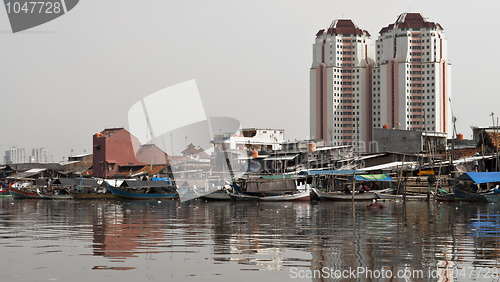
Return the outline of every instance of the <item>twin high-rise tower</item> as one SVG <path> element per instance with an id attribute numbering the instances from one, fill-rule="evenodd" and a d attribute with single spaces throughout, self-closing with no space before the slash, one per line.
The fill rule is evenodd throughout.
<path id="1" fill-rule="evenodd" d="M 352 20 L 334 20 L 327 30 L 319 30 L 313 48 L 313 61 L 310 73 L 311 83 L 310 103 L 311 111 L 310 123 L 311 137 L 315 139 L 322 139 L 333 145 L 357 144 L 361 151 L 369 151 L 373 128 L 379 128 L 386 125 L 390 128 L 447 133 L 451 119 L 449 106 L 451 67 L 447 57 L 447 45 L 442 26 L 428 20 L 418 13 L 404 13 L 399 16 L 396 22 L 381 29 L 377 41 L 373 44 L 370 34 L 365 30 L 360 29 Z"/>

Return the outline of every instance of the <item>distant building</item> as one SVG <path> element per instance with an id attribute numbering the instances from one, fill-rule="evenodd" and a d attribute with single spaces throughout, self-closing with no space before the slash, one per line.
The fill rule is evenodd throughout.
<path id="1" fill-rule="evenodd" d="M 36 149 L 32 149 L 32 153 L 31 160 L 32 163 L 48 163 L 49 161 L 49 153 L 48 149 L 43 148 L 40 148 Z"/>
<path id="2" fill-rule="evenodd" d="M 310 71 L 310 130 L 311 138 L 325 140 L 329 146 L 342 145 L 349 145 L 358 141 L 369 142 L 372 136 L 371 130 L 373 125 L 371 118 L 372 110 L 372 88 L 371 79 L 372 69 L 375 64 L 373 53 L 374 46 L 368 31 L 361 29 L 353 20 L 347 19 L 334 20 L 328 28 L 317 32 L 313 49 L 313 61 Z"/>
<path id="3" fill-rule="evenodd" d="M 209 159 L 210 157 L 205 151 L 205 150 L 200 147 L 198 149 L 191 143 L 190 143 L 185 150 L 182 151 L 183 156 L 187 157 L 191 159 Z"/>
<path id="4" fill-rule="evenodd" d="M 7 164 L 17 164 L 26 163 L 25 150 L 26 149 L 22 148 L 13 147 L 6 151 L 5 152 L 4 159 L 4 163 Z"/>
<path id="5" fill-rule="evenodd" d="M 311 139 L 323 139 L 330 145 L 353 145 L 356 151 L 373 151 L 373 129 L 387 126 L 394 129 L 449 133 L 451 122 L 449 99 L 451 95 L 451 64 L 448 58 L 447 43 L 443 27 L 438 23 L 429 21 L 419 13 L 402 13 L 395 22 L 381 29 L 374 46 L 369 33 L 358 26 L 351 19 L 334 20 L 329 28 L 318 31 L 313 48 L 313 61 L 310 71 L 310 129 Z"/>
<path id="6" fill-rule="evenodd" d="M 279 150 L 284 140 L 284 129 L 269 129 L 247 128 L 240 130 L 241 134 L 239 135 L 228 136 L 224 135 L 216 135 L 214 139 L 214 143 L 216 151 L 223 151 L 222 143 L 226 144 L 226 149 L 237 150 L 247 153 L 253 150 L 252 149 L 269 151 L 274 150 Z"/>
<path id="7" fill-rule="evenodd" d="M 373 70 L 373 116 L 374 126 L 379 128 L 386 124 L 391 128 L 449 133 L 450 124 L 449 98 L 451 94 L 451 65 L 448 58 L 447 43 L 443 28 L 439 23 L 428 21 L 421 13 L 402 13 L 395 22 L 381 29 L 376 44 L 376 66 Z"/>
<path id="8" fill-rule="evenodd" d="M 423 152 L 441 153 L 446 151 L 447 138 L 446 133 L 426 132 L 410 130 L 386 129 L 375 128 L 374 131 L 373 153 L 382 152 L 389 152 L 413 154 Z"/>
<path id="9" fill-rule="evenodd" d="M 124 170 L 124 167 L 130 167 L 130 171 L 134 170 L 138 167 L 150 166 L 168 163 L 168 155 L 155 145 L 151 144 L 141 145 L 138 139 L 123 128 L 110 128 L 98 133 L 93 136 L 93 177 L 110 178 L 120 170 Z"/>

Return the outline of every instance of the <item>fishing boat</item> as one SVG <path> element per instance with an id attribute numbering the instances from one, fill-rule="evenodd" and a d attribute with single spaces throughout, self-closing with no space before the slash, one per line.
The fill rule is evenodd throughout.
<path id="1" fill-rule="evenodd" d="M 71 197 L 76 200 L 81 200 L 88 199 L 92 200 L 101 199 L 114 199 L 114 195 L 112 194 L 110 190 L 107 192 L 86 192 L 68 191 L 68 192 Z"/>
<path id="2" fill-rule="evenodd" d="M 394 191 L 393 187 L 381 190 L 378 189 L 379 186 L 374 183 L 377 182 L 395 182 L 392 178 L 385 174 L 368 174 L 366 175 L 355 175 L 357 182 L 361 184 L 358 191 L 352 191 L 352 188 L 348 187 L 353 185 L 352 178 L 348 181 L 343 184 L 339 184 L 333 185 L 332 183 L 332 188 L 337 187 L 344 187 L 344 190 L 331 191 L 325 190 L 327 189 L 312 188 L 313 193 L 314 197 L 320 200 L 349 201 L 348 200 L 362 201 L 365 200 L 371 200 L 379 198 L 376 193 L 389 192 Z M 371 187 L 376 187 L 377 190 L 368 187 L 367 183 L 371 183 Z M 320 181 L 315 181 L 317 187 Z"/>
<path id="3" fill-rule="evenodd" d="M 500 195 L 498 194 L 487 194 L 485 195 L 484 195 L 488 202 L 497 204 L 500 203 Z"/>
<path id="4" fill-rule="evenodd" d="M 311 188 L 312 191 L 319 200 L 329 200 L 344 201 L 351 200 L 354 198 L 354 200 L 358 201 L 359 200 L 371 200 L 376 199 L 378 198 L 377 194 L 373 191 L 368 191 L 363 193 L 359 193 L 359 192 L 354 193 L 354 197 L 352 193 L 335 192 L 331 192 L 323 191 L 315 188 Z"/>
<path id="5" fill-rule="evenodd" d="M 12 186 L 8 188 L 13 198 L 18 199 L 41 199 L 41 196 L 37 193 L 36 189 L 30 188 L 32 187 L 26 187 Z"/>
<path id="6" fill-rule="evenodd" d="M 481 184 L 490 183 L 500 182 L 500 172 L 465 172 L 456 179 L 464 182 L 459 184 L 454 190 L 455 198 L 456 200 L 465 201 L 488 202 L 487 195 L 491 195 L 494 193 L 490 191 L 485 191 L 481 192 L 479 189 Z M 468 186 L 467 183 L 471 183 Z"/>
<path id="7" fill-rule="evenodd" d="M 0 182 L 0 198 L 11 198 L 12 196 L 8 188 L 9 188 L 9 184 L 6 182 Z"/>
<path id="8" fill-rule="evenodd" d="M 439 193 L 434 196 L 434 197 L 436 201 L 445 202 L 454 202 L 455 200 L 455 194 L 453 193 Z"/>
<path id="9" fill-rule="evenodd" d="M 455 200 L 460 201 L 482 202 L 488 202 L 487 198 L 486 198 L 484 193 L 481 193 L 466 191 L 459 188 L 455 188 L 454 191 Z"/>
<path id="10" fill-rule="evenodd" d="M 38 187 L 37 192 L 42 199 L 64 200 L 72 199 L 72 196 L 65 191 L 57 189 L 57 190 L 46 192 L 41 191 Z"/>
<path id="11" fill-rule="evenodd" d="M 284 176 L 284 178 L 278 178 L 282 176 L 273 176 L 275 177 L 242 180 L 240 184 L 233 183 L 233 192 L 228 193 L 232 200 L 242 200 L 265 201 L 310 201 L 311 192 L 310 185 L 305 182 L 305 179 L 295 179 L 290 176 Z"/>
<path id="12" fill-rule="evenodd" d="M 405 194 L 405 195 L 389 193 L 376 193 L 379 198 L 382 199 L 401 200 L 427 200 L 427 195 L 421 194 Z M 431 195 L 430 197 L 432 200 L 433 195 Z"/>
<path id="13" fill-rule="evenodd" d="M 109 187 L 110 191 L 116 199 L 143 200 L 160 200 L 177 199 L 179 195 L 173 185 L 168 184 L 164 181 L 138 181 L 126 180 L 118 187 Z"/>
<path id="14" fill-rule="evenodd" d="M 229 193 L 230 188 L 225 186 L 224 180 L 216 179 L 208 179 L 204 181 L 199 180 L 194 182 L 187 179 L 187 183 L 192 187 L 194 192 L 197 196 L 206 200 L 231 200 Z"/>
<path id="15" fill-rule="evenodd" d="M 92 180 L 82 180 L 78 186 L 72 189 L 69 189 L 68 192 L 74 200 L 82 200 L 89 199 L 93 200 L 100 199 L 115 199 L 109 188 L 112 185 L 105 181 L 103 181 L 99 186 L 96 181 Z"/>

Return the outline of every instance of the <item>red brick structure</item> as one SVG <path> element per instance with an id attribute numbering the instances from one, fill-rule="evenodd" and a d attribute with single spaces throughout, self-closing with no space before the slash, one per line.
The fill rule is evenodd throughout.
<path id="1" fill-rule="evenodd" d="M 110 178 L 118 171 L 120 167 L 129 166 L 141 166 L 157 164 L 168 164 L 168 155 L 153 144 L 141 145 L 138 139 L 123 128 L 110 128 L 98 133 L 93 136 L 93 177 Z"/>

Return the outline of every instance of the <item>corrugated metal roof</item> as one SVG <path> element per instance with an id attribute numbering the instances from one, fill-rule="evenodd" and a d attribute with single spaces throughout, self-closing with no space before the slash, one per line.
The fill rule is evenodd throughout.
<path id="1" fill-rule="evenodd" d="M 54 184 L 57 184 L 71 186 L 73 185 L 80 186 L 80 184 L 85 187 L 97 187 L 98 185 L 97 181 L 96 181 L 92 179 L 85 179 L 85 178 L 81 180 L 78 178 L 59 178 L 54 181 Z"/>
<path id="2" fill-rule="evenodd" d="M 28 178 L 35 175 L 39 174 L 47 170 L 48 169 L 40 168 L 34 168 L 23 172 L 7 177 L 7 178 L 11 179 L 15 179 Z"/>

